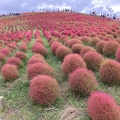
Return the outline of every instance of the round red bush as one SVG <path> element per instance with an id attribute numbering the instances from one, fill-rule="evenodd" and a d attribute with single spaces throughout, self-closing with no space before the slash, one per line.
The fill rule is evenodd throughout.
<path id="1" fill-rule="evenodd" d="M 0 52 L 0 61 L 4 61 L 6 58 L 6 56 L 4 54 Z"/>
<path id="2" fill-rule="evenodd" d="M 94 46 L 100 41 L 100 38 L 99 37 L 95 37 L 91 39 L 90 43 L 93 47 Z"/>
<path id="3" fill-rule="evenodd" d="M 14 80 L 18 78 L 18 73 L 19 75 L 17 67 L 15 65 L 7 64 L 6 64 L 2 67 L 1 72 L 1 73 L 5 81 L 9 81 Z"/>
<path id="4" fill-rule="evenodd" d="M 108 41 L 108 43 L 107 41 L 103 47 L 103 54 L 104 54 L 109 57 L 110 56 L 115 56 L 115 54 L 117 50 L 119 47 L 119 43 L 116 41 Z"/>
<path id="5" fill-rule="evenodd" d="M 43 55 L 36 53 L 31 57 L 34 58 L 32 57 L 43 59 L 44 61 L 44 59 Z"/>
<path id="6" fill-rule="evenodd" d="M 38 62 L 40 63 L 35 63 L 28 66 L 27 73 L 29 81 L 30 80 L 37 76 L 38 75 L 47 75 L 52 76 L 54 73 L 54 71 L 52 67 L 47 64 L 42 63 Z"/>
<path id="7" fill-rule="evenodd" d="M 37 45 L 33 48 L 32 49 L 33 54 L 34 53 L 38 53 L 44 55 L 42 56 L 46 56 L 48 53 L 47 49 L 42 45 L 39 44 Z"/>
<path id="8" fill-rule="evenodd" d="M 90 94 L 92 92 L 97 88 L 98 84 L 96 80 L 96 78 L 93 72 L 89 70 L 88 70 L 85 68 L 77 68 L 76 70 L 72 72 L 69 78 L 69 84 L 70 88 L 73 92 L 78 93 L 84 96 L 86 96 Z"/>
<path id="9" fill-rule="evenodd" d="M 16 52 L 15 57 L 20 58 L 18 59 L 25 60 L 26 58 L 26 54 L 23 52 Z"/>
<path id="10" fill-rule="evenodd" d="M 82 36 L 80 40 L 84 43 L 89 43 L 91 40 L 91 38 L 87 36 Z"/>
<path id="11" fill-rule="evenodd" d="M 59 42 L 55 41 L 51 44 L 51 49 L 53 54 L 55 54 L 56 50 L 61 44 Z"/>
<path id="12" fill-rule="evenodd" d="M 52 104 L 56 101 L 59 96 L 60 92 L 59 86 L 57 81 L 51 77 L 50 77 L 46 75 L 41 75 L 37 76 L 31 80 L 29 92 L 30 96 L 34 102 L 39 103 L 41 105 L 47 105 Z"/>
<path id="13" fill-rule="evenodd" d="M 75 44 L 81 44 L 81 41 L 77 39 L 73 38 L 74 39 L 69 40 L 68 45 L 68 47 L 73 48 L 71 47 Z"/>
<path id="14" fill-rule="evenodd" d="M 93 48 L 88 46 L 86 46 L 82 48 L 80 54 L 83 58 L 84 54 L 91 51 L 95 52 L 97 51 Z"/>
<path id="15" fill-rule="evenodd" d="M 103 47 L 105 43 L 105 41 L 99 41 L 96 45 L 96 50 L 101 53 L 103 53 Z"/>
<path id="16" fill-rule="evenodd" d="M 7 61 L 7 62 L 5 63 L 14 65 L 18 67 L 22 67 L 23 65 L 22 61 L 20 61 L 22 60 L 16 57 L 10 57 Z"/>
<path id="17" fill-rule="evenodd" d="M 76 54 L 70 54 L 66 56 L 63 61 L 62 66 L 62 70 L 65 75 L 68 75 L 78 68 L 81 67 L 81 68 L 85 68 L 86 66 L 86 64 L 80 55 Z"/>
<path id="18" fill-rule="evenodd" d="M 26 43 L 22 43 L 19 48 L 20 51 L 25 52 L 28 50 L 28 45 Z"/>
<path id="19" fill-rule="evenodd" d="M 119 62 L 120 62 L 120 48 L 118 48 L 115 55 L 115 59 Z"/>
<path id="20" fill-rule="evenodd" d="M 47 62 L 43 59 L 38 57 L 31 57 L 28 61 L 28 65 L 36 63 L 45 63 Z"/>
<path id="21" fill-rule="evenodd" d="M 4 48 L 1 50 L 1 54 L 2 52 L 5 56 L 9 56 L 11 52 L 10 51 L 8 48 Z"/>
<path id="22" fill-rule="evenodd" d="M 107 94 L 108 93 L 100 92 L 93 92 L 90 96 L 87 103 L 87 110 L 88 114 L 91 118 L 93 120 L 119 120 L 120 118 L 120 109 L 113 97 Z"/>
<path id="23" fill-rule="evenodd" d="M 72 53 L 71 49 L 62 45 L 57 48 L 55 53 L 57 57 L 63 60 L 65 56 Z"/>
<path id="24" fill-rule="evenodd" d="M 87 65 L 87 68 L 93 70 L 94 71 L 98 71 L 101 64 L 104 59 L 102 55 L 96 52 L 86 52 L 88 53 L 84 54 L 83 58 Z"/>
<path id="25" fill-rule="evenodd" d="M 73 53 L 77 53 L 80 54 L 81 50 L 84 46 L 85 45 L 79 44 L 74 44 L 71 49 L 72 49 Z"/>
<path id="26" fill-rule="evenodd" d="M 104 60 L 100 66 L 99 73 L 99 75 L 101 80 L 106 83 L 110 85 L 117 84 L 119 84 L 120 82 L 120 65 L 117 61 L 113 60 L 105 60 L 105 62 Z"/>

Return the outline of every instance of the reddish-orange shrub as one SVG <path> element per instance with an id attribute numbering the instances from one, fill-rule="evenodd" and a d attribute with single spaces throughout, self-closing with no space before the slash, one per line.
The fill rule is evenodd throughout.
<path id="1" fill-rule="evenodd" d="M 27 56 L 26 55 L 24 52 L 16 52 L 15 57 L 16 57 L 22 60 L 25 60 Z"/>
<path id="2" fill-rule="evenodd" d="M 63 60 L 65 56 L 72 53 L 71 49 L 62 45 L 57 48 L 55 53 L 57 57 Z"/>
<path id="3" fill-rule="evenodd" d="M 72 49 L 73 53 L 77 53 L 80 54 L 81 50 L 84 46 L 85 45 L 79 44 L 74 44 L 71 49 Z"/>
<path id="4" fill-rule="evenodd" d="M 74 71 L 73 71 L 69 78 L 69 84 L 70 88 L 73 92 L 81 94 L 81 95 L 86 96 L 90 94 L 92 92 L 97 88 L 98 84 L 96 80 L 96 78 L 93 72 L 89 70 L 88 70 L 85 68 L 78 68 Z"/>
<path id="5" fill-rule="evenodd" d="M 96 45 L 96 50 L 101 53 L 103 53 L 103 47 L 105 43 L 105 41 L 99 41 Z"/>
<path id="6" fill-rule="evenodd" d="M 47 64 L 42 63 L 38 62 L 39 63 L 30 64 L 27 69 L 28 80 L 29 79 L 30 80 L 37 76 L 38 75 L 47 75 L 52 76 L 54 73 L 54 71 L 52 67 Z"/>
<path id="7" fill-rule="evenodd" d="M 120 48 L 118 48 L 115 55 L 115 59 L 119 62 L 120 62 Z"/>
<path id="8" fill-rule="evenodd" d="M 98 71 L 101 64 L 104 59 L 102 55 L 96 52 L 86 52 L 88 53 L 84 54 L 83 58 L 87 65 L 88 69 L 90 69 L 94 71 Z"/>
<path id="9" fill-rule="evenodd" d="M 120 65 L 117 61 L 113 60 L 109 59 L 111 60 L 107 60 L 103 61 L 101 65 L 100 64 L 99 75 L 101 80 L 106 83 L 110 85 L 117 84 L 119 84 L 120 82 Z"/>
<path id="10" fill-rule="evenodd" d="M 80 55 L 76 54 L 71 54 L 67 55 L 64 59 L 64 60 L 62 64 L 62 70 L 65 75 L 68 75 L 78 68 L 81 67 L 81 68 L 85 68 L 86 66 L 86 64 Z"/>
<path id="11" fill-rule="evenodd" d="M 10 57 L 7 61 L 7 62 L 5 63 L 14 65 L 18 67 L 22 67 L 23 65 L 22 61 L 20 61 L 22 60 L 16 57 Z"/>
<path id="12" fill-rule="evenodd" d="M 95 52 L 97 51 L 93 48 L 88 46 L 86 46 L 82 48 L 80 54 L 83 58 L 84 54 L 91 51 Z"/>
<path id="13" fill-rule="evenodd" d="M 7 64 L 6 64 L 2 67 L 1 72 L 1 73 L 5 81 L 9 81 L 14 80 L 18 78 L 18 73 L 19 75 L 17 67 L 15 65 Z"/>
<path id="14" fill-rule="evenodd" d="M 119 120 L 120 118 L 120 109 L 113 97 L 107 94 L 108 93 L 100 92 L 93 92 L 89 98 L 87 104 L 87 110 L 88 114 L 91 118 L 93 120 Z"/>
<path id="15" fill-rule="evenodd" d="M 103 47 L 103 54 L 107 56 L 115 56 L 115 54 L 117 50 L 119 47 L 119 43 L 116 41 L 109 41 L 105 43 Z"/>
<path id="16" fill-rule="evenodd" d="M 37 76 L 31 80 L 29 92 L 30 96 L 34 102 L 39 103 L 41 105 L 46 105 L 53 104 L 59 96 L 60 92 L 58 82 L 54 79 L 49 76 L 45 75 L 41 75 Z"/>

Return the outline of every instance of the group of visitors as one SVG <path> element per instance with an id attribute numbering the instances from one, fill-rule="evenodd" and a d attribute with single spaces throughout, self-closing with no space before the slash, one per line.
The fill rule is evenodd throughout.
<path id="1" fill-rule="evenodd" d="M 118 20 L 119 19 L 117 15 L 115 13 L 112 15 L 113 14 L 109 15 L 111 14 L 106 14 L 105 12 L 105 14 L 101 12 L 101 15 L 100 16 L 104 18 L 113 19 Z M 90 12 L 90 15 L 95 16 L 97 16 L 97 14 L 94 10 L 94 12 Z"/>

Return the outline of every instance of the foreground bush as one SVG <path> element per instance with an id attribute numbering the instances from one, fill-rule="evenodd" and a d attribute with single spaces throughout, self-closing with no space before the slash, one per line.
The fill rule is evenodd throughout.
<path id="1" fill-rule="evenodd" d="M 57 57 L 63 60 L 65 56 L 72 53 L 71 49 L 62 45 L 57 48 L 55 53 Z"/>
<path id="2" fill-rule="evenodd" d="M 99 41 L 96 45 L 96 50 L 101 53 L 103 53 L 103 47 L 105 43 L 105 41 Z"/>
<path id="3" fill-rule="evenodd" d="M 1 72 L 1 73 L 5 81 L 9 81 L 14 80 L 18 78 L 18 73 L 19 75 L 17 67 L 15 65 L 7 64 L 6 64 L 2 67 Z"/>
<path id="4" fill-rule="evenodd" d="M 86 66 L 86 63 L 85 63 L 80 55 L 76 54 L 71 54 L 67 55 L 64 59 L 64 60 L 62 64 L 62 70 L 65 75 L 68 75 L 75 70 L 80 67 L 83 68 L 87 67 Z"/>
<path id="5" fill-rule="evenodd" d="M 26 55 L 24 52 L 18 52 L 15 54 L 15 58 L 16 57 L 22 60 L 25 60 L 27 56 Z"/>
<path id="6" fill-rule="evenodd" d="M 120 62 L 120 48 L 118 48 L 115 55 L 115 59 L 119 62 Z"/>
<path id="7" fill-rule="evenodd" d="M 116 102 L 113 97 L 103 92 L 93 92 L 89 98 L 88 100 L 87 107 L 87 111 L 92 120 L 120 120 L 120 109 L 118 105 L 117 106 Z"/>
<path id="8" fill-rule="evenodd" d="M 98 71 L 101 64 L 104 59 L 102 55 L 96 52 L 87 52 L 83 57 L 83 58 L 86 63 L 88 68 L 94 71 Z"/>
<path id="9" fill-rule="evenodd" d="M 52 67 L 47 64 L 41 63 L 36 63 L 29 65 L 27 70 L 28 78 L 30 81 L 32 79 L 38 75 L 47 75 L 52 76 L 54 73 L 54 71 Z"/>
<path id="10" fill-rule="evenodd" d="M 86 46 L 82 48 L 80 54 L 83 58 L 84 54 L 91 51 L 95 52 L 97 51 L 93 48 L 88 46 Z"/>
<path id="11" fill-rule="evenodd" d="M 22 67 L 23 65 L 22 61 L 20 61 L 22 60 L 16 57 L 10 57 L 7 61 L 6 63 L 9 64 L 16 65 L 18 67 Z"/>
<path id="12" fill-rule="evenodd" d="M 85 68 L 79 68 L 77 69 L 73 72 L 72 73 L 69 78 L 69 85 L 71 90 L 76 93 L 80 93 L 81 95 L 86 96 L 90 94 L 92 92 L 97 88 L 98 84 L 96 80 L 96 78 L 93 72 L 89 70 L 88 70 Z"/>
<path id="13" fill-rule="evenodd" d="M 37 76 L 31 80 L 29 94 L 30 92 L 30 96 L 34 102 L 35 101 L 37 103 L 38 103 L 42 105 L 46 105 L 53 104 L 59 96 L 60 90 L 59 92 L 59 87 L 58 82 L 54 79 L 46 75 L 41 75 Z"/>
<path id="14" fill-rule="evenodd" d="M 119 47 L 119 43 L 115 41 L 109 41 L 108 43 L 107 41 L 103 47 L 103 54 L 104 54 L 109 57 L 110 56 L 115 56 L 115 54 L 117 50 Z"/>
<path id="15" fill-rule="evenodd" d="M 72 49 L 73 53 L 77 53 L 80 54 L 81 50 L 84 46 L 85 45 L 79 44 L 74 44 L 71 49 Z"/>
<path id="16" fill-rule="evenodd" d="M 119 84 L 120 82 L 120 64 L 114 60 L 105 60 L 105 62 L 104 60 L 100 66 L 99 73 L 99 75 L 101 80 L 106 83 L 110 85 L 117 84 Z"/>

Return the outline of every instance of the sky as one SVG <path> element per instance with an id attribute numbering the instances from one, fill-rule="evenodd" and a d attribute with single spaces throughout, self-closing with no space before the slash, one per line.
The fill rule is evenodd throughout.
<path id="1" fill-rule="evenodd" d="M 67 1 L 63 0 L 0 0 L 0 13 L 16 12 L 27 12 L 36 11 L 40 11 L 40 9 L 44 9 L 57 10 L 59 8 L 61 10 L 65 8 L 72 9 L 77 12 L 86 13 L 90 14 L 90 11 L 97 11 L 95 12 L 99 15 L 101 12 L 104 13 L 114 14 L 115 13 L 120 15 L 120 0 L 65 0 Z"/>

